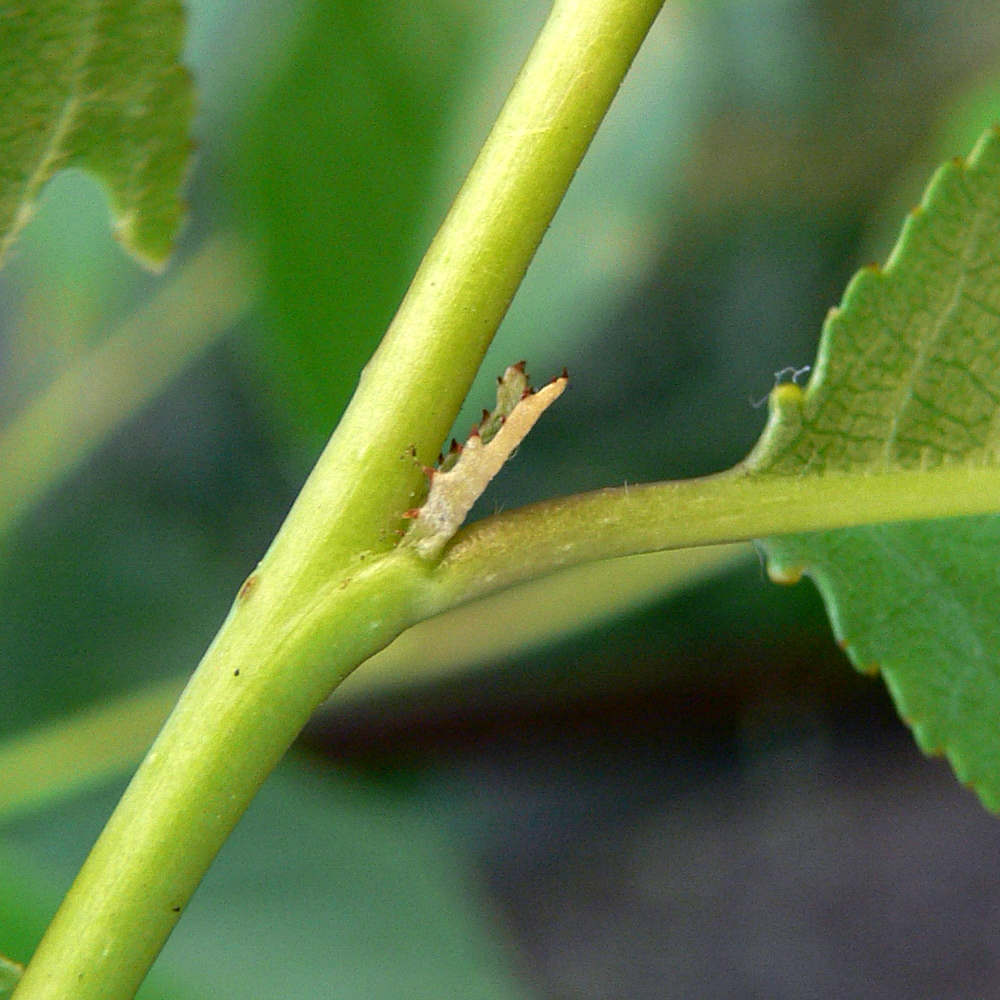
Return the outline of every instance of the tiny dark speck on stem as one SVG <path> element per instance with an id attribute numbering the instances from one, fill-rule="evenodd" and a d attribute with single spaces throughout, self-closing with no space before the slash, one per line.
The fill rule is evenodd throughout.
<path id="1" fill-rule="evenodd" d="M 181 906 L 175 906 L 172 908 L 172 912 L 177 913 L 179 913 L 181 908 L 179 907 Z"/>
<path id="2" fill-rule="evenodd" d="M 251 574 L 243 583 L 238 593 L 238 599 L 242 600 L 247 598 L 257 584 L 257 574 Z"/>
<path id="3" fill-rule="evenodd" d="M 240 674 L 240 672 L 239 668 L 236 668 L 233 673 L 234 677 L 238 677 Z"/>

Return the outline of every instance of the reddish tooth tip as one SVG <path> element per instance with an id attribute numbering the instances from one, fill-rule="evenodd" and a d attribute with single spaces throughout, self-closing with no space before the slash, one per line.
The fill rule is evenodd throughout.
<path id="1" fill-rule="evenodd" d="M 525 360 L 521 360 L 513 366 L 516 370 L 523 374 L 525 372 L 526 362 Z"/>
<path id="2" fill-rule="evenodd" d="M 433 478 L 436 472 L 434 468 L 427 466 L 422 466 L 422 470 L 428 481 L 433 481 Z"/>
<path id="3" fill-rule="evenodd" d="M 462 447 L 460 443 L 454 438 L 452 438 L 451 443 L 449 450 L 449 454 L 453 454 L 461 451 Z"/>
<path id="4" fill-rule="evenodd" d="M 566 367 L 564 367 L 562 371 L 561 378 L 568 380 L 568 371 Z"/>
<path id="5" fill-rule="evenodd" d="M 523 400 L 534 394 L 534 390 L 529 386 L 522 392 L 521 399 Z"/>
<path id="6" fill-rule="evenodd" d="M 479 437 L 479 424 L 474 424 L 471 429 L 469 437 L 471 438 L 475 437 Z"/>
<path id="7" fill-rule="evenodd" d="M 420 508 L 414 508 L 403 512 L 402 517 L 404 518 L 411 519 L 419 517 L 420 513 Z"/>
<path id="8" fill-rule="evenodd" d="M 482 411 L 481 422 L 484 422 L 489 419 L 490 411 L 484 408 Z"/>

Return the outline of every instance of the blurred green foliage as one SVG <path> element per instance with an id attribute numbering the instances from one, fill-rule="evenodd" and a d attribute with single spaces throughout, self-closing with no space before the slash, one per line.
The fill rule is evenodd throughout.
<path id="1" fill-rule="evenodd" d="M 0 956 L 0 998 L 8 998 L 21 976 L 23 969 L 16 963 L 14 963 Z"/>
<path id="2" fill-rule="evenodd" d="M 499 944 L 490 939 L 488 911 L 460 877 L 446 833 L 398 794 L 365 785 L 300 756 L 287 761 L 270 779 L 216 862 L 139 995 L 147 1000 L 202 997 L 226 1000 L 262 995 L 365 997 L 369 1000 L 456 995 L 495 1000 L 513 1000 L 527 995 L 514 982 Z M 55 809 L 33 821 L 20 821 L 7 830 L 0 889 L 8 951 L 26 959 L 61 891 L 65 891 L 121 790 L 117 788 L 83 804 Z M 13 870 L 32 870 L 36 884 L 44 886 L 42 906 L 31 901 Z"/>
<path id="3" fill-rule="evenodd" d="M 324 442 L 350 395 L 360 370 L 383 334 L 444 208 L 439 180 L 451 130 L 484 42 L 475 8 L 443 1 L 315 4 L 306 12 L 281 72 L 254 108 L 230 169 L 240 172 L 241 208 L 265 262 L 267 323 L 250 347 L 275 417 L 289 421 L 314 447 Z"/>
<path id="4" fill-rule="evenodd" d="M 99 698 L 191 669 L 278 524 L 376 344 L 526 51 L 548 5 L 419 0 L 398 3 L 193 0 L 189 56 L 202 94 L 199 160 L 190 185 L 191 217 L 180 259 L 217 228 L 237 228 L 252 244 L 263 274 L 264 306 L 107 443 L 0 545 L 0 737 Z M 938 158 L 964 152 L 1000 106 L 996 11 L 984 3 L 719 0 L 669 5 L 561 210 L 461 417 L 458 432 L 492 399 L 491 380 L 522 356 L 540 381 L 567 365 L 572 387 L 483 499 L 482 509 L 608 484 L 715 471 L 744 456 L 765 418 L 749 404 L 770 390 L 774 370 L 811 360 L 822 318 L 855 267 L 883 247 Z M 399 788 L 302 773 L 295 763 L 271 785 L 196 899 L 163 960 L 164 996 L 242 996 L 268 986 L 295 996 L 517 996 L 520 988 L 496 941 L 497 921 L 469 900 L 472 862 L 444 831 L 427 827 L 428 802 Z M 500 700 L 669 685 L 683 663 L 685 676 L 773 663 L 778 647 L 826 662 L 834 654 L 813 593 L 769 589 L 754 566 L 674 603 L 469 679 Z M 149 293 L 153 283 L 124 260 L 109 234 L 96 186 L 68 176 L 51 187 L 0 280 L 0 416 L 7 418 Z M 102 797 L 20 822 L 0 842 L 0 952 L 22 959 L 112 803 Z M 435 688 L 408 695 L 434 706 Z"/>

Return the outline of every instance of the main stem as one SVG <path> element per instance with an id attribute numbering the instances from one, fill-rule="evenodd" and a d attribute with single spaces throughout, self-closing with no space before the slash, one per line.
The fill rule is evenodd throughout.
<path id="1" fill-rule="evenodd" d="M 423 614 L 415 597 L 431 571 L 411 552 L 396 549 L 394 530 L 419 487 L 421 474 L 407 454 L 411 445 L 425 461 L 436 455 L 529 262 L 662 0 L 558 0 L 486 144 L 423 263 L 383 343 L 365 370 L 356 395 L 265 558 L 253 574 L 75 881 L 14 994 L 17 1000 L 126 1000 L 133 996 L 208 866 L 254 795 L 317 704 L 356 666 Z"/>

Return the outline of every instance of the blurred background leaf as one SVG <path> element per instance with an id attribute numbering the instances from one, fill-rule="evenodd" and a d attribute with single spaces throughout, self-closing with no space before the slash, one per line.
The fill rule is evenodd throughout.
<path id="1" fill-rule="evenodd" d="M 0 998 L 5 998 L 9 997 L 21 976 L 23 969 L 19 964 L 11 962 L 0 956 Z"/>
<path id="2" fill-rule="evenodd" d="M 65 167 L 82 168 L 103 182 L 112 211 L 115 230 L 125 248 L 156 269 L 168 258 L 184 214 L 178 190 L 192 151 L 188 131 L 193 112 L 193 89 L 190 75 L 179 63 L 184 34 L 184 11 L 180 0 L 150 0 L 142 5 L 110 0 L 97 6 L 71 1 L 54 7 L 6 8 L 0 24 L 0 92 L 3 96 L 0 125 L 0 252 L 5 251 L 31 214 L 41 188 L 52 174 Z"/>
<path id="3" fill-rule="evenodd" d="M 252 356 L 275 419 L 284 420 L 314 448 L 323 443 L 348 399 L 361 368 L 380 339 L 447 205 L 440 178 L 453 120 L 462 113 L 461 98 L 475 75 L 487 25 L 476 15 L 486 7 L 441 0 L 408 0 L 399 2 L 314 4 L 307 9 L 281 72 L 256 105 L 229 169 L 240 172 L 241 208 L 265 258 L 267 325 L 252 343 Z"/>
<path id="4" fill-rule="evenodd" d="M 527 997 L 512 975 L 488 908 L 461 877 L 461 859 L 444 830 L 392 789 L 376 789 L 299 757 L 286 762 L 268 782 L 213 867 L 153 971 L 153 980 L 139 997 L 201 997 L 225 1000 L 261 995 L 364 997 L 372 1000 L 457 995 L 497 1000 Z M 114 803 L 114 794 L 105 794 L 87 803 L 48 812 L 6 828 L 3 847 L 7 863 L 32 872 L 50 902 L 65 890 Z M 19 938 L 8 930 L 5 910 L 5 947 L 26 957 L 40 925 L 28 912 L 23 922 L 30 929 Z"/>

